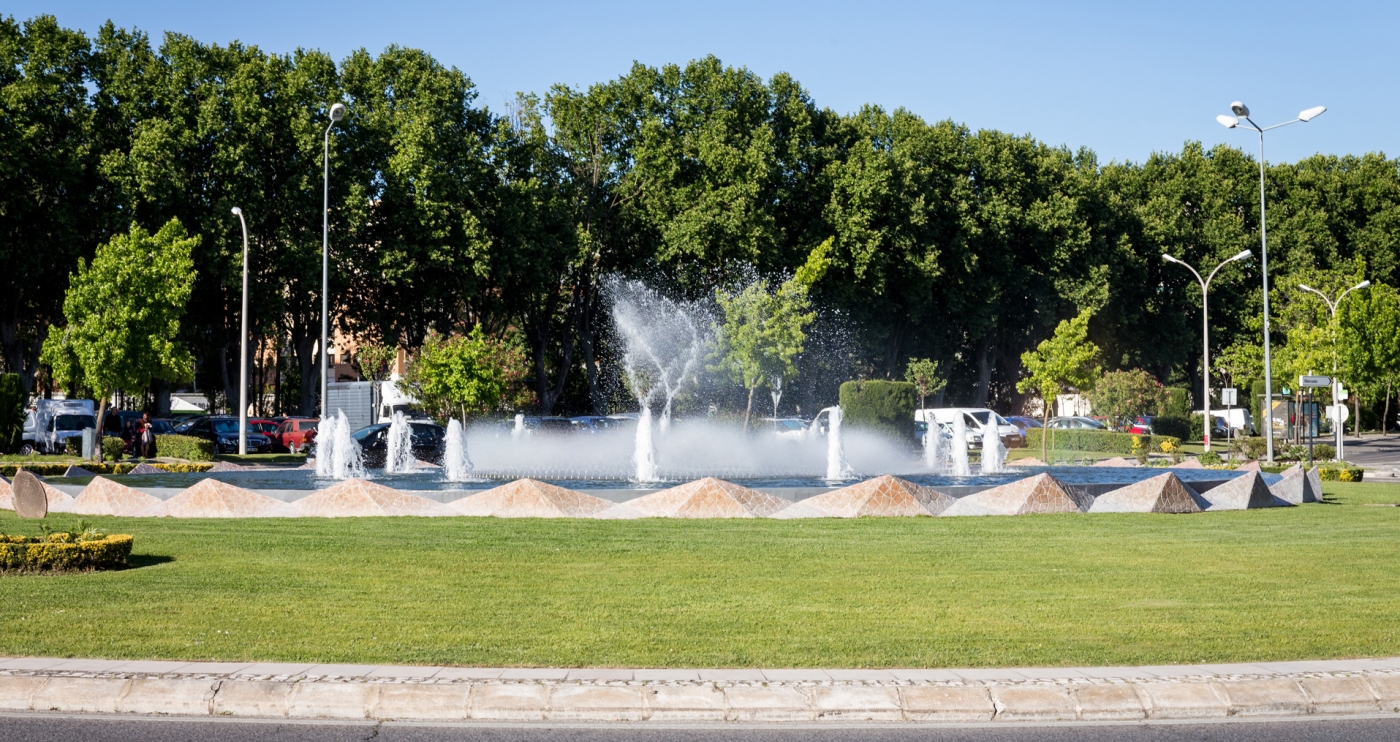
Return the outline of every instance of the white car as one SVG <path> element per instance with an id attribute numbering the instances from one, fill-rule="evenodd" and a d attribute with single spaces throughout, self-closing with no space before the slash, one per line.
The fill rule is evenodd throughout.
<path id="1" fill-rule="evenodd" d="M 995 428 L 1005 448 L 1019 448 L 1025 446 L 1025 436 L 1022 430 L 993 411 L 986 408 L 929 408 L 915 411 L 915 421 L 928 422 L 934 419 L 950 431 L 959 415 L 963 417 L 968 433 L 968 442 L 970 447 L 977 448 L 981 447 L 983 437 L 988 430 L 990 420 L 995 419 Z"/>

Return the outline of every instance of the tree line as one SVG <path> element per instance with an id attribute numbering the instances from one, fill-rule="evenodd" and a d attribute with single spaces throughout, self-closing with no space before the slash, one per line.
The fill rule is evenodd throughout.
<path id="1" fill-rule="evenodd" d="M 1206 268 L 1259 243 L 1258 164 L 1240 149 L 1194 143 L 1135 162 L 1100 162 L 1093 152 L 873 106 L 845 115 L 822 107 L 787 73 L 764 78 L 711 57 L 659 67 L 637 64 L 614 80 L 520 95 L 495 111 L 482 103 L 468 75 L 420 50 L 392 46 L 375 55 L 361 49 L 339 62 L 316 50 L 273 53 L 240 44 L 209 44 L 172 32 L 159 39 L 107 23 L 92 37 L 44 17 L 0 22 L 0 346 L 4 364 L 33 392 L 52 387 L 54 375 L 40 356 L 50 326 L 64 325 L 63 298 L 79 260 L 136 225 L 153 232 L 175 220 L 193 238 L 194 282 L 179 333 L 200 390 L 236 400 L 242 236 L 230 208 L 241 207 L 249 227 L 254 378 L 274 378 L 271 413 L 311 412 L 316 408 L 320 298 L 322 149 L 332 103 L 345 103 L 348 116 L 330 130 L 331 298 L 336 326 L 367 344 L 413 350 L 477 332 L 521 348 L 530 407 L 543 414 L 609 410 L 620 402 L 604 285 L 609 275 L 642 278 L 689 302 L 762 277 L 778 285 L 818 255 L 825 271 L 806 288 L 816 316 L 785 385 L 787 397 L 809 412 L 834 401 L 838 383 L 851 378 L 904 378 L 911 359 L 928 359 L 945 377 L 933 400 L 1017 410 L 1032 393 L 1020 361 L 1064 320 L 1084 315 L 1105 370 L 1143 368 L 1163 383 L 1200 390 L 1200 290 L 1188 272 L 1161 260 L 1164 252 Z M 1334 325 L 1296 292 L 1299 282 L 1324 290 L 1364 274 L 1376 287 L 1350 298 L 1370 302 L 1400 281 L 1400 167 L 1382 154 L 1313 157 L 1268 167 L 1270 271 L 1275 286 L 1275 342 L 1292 365 L 1317 363 Z M 1258 261 L 1228 266 L 1211 287 L 1211 337 L 1217 379 L 1249 375 L 1263 327 Z M 751 379 L 704 392 L 735 411 L 754 397 Z M 1389 384 L 1396 368 L 1355 360 L 1371 385 Z"/>

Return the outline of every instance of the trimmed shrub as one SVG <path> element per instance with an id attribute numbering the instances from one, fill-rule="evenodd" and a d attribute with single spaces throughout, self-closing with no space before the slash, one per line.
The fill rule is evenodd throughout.
<path id="1" fill-rule="evenodd" d="M 1212 451 L 1210 452 L 1205 452 L 1197 456 L 1197 461 L 1203 465 L 1208 466 L 1222 465 L 1223 461 L 1219 454 Z"/>
<path id="2" fill-rule="evenodd" d="M 915 424 L 914 415 L 917 399 L 915 385 L 911 383 L 876 380 L 862 381 L 847 381 L 840 386 L 839 399 L 844 424 L 882 432 L 903 441 L 913 441 Z"/>
<path id="3" fill-rule="evenodd" d="M 1054 430 L 1050 440 L 1054 442 L 1054 450 L 1064 450 L 1109 453 L 1124 455 L 1133 455 L 1133 440 L 1139 437 L 1149 449 L 1162 450 L 1162 446 L 1168 443 L 1174 447 L 1180 446 L 1180 440 L 1174 437 L 1161 435 L 1145 436 L 1101 430 Z M 1042 428 L 1026 429 L 1026 447 L 1036 449 L 1041 446 L 1041 437 L 1047 432 Z"/>
<path id="4" fill-rule="evenodd" d="M 28 396 L 24 389 L 19 375 L 15 373 L 0 374 L 0 453 L 18 453 L 21 444 L 26 405 Z"/>
<path id="5" fill-rule="evenodd" d="M 1327 481 L 1362 482 L 1365 470 L 1343 462 L 1337 462 L 1317 466 L 1320 480 Z"/>
<path id="6" fill-rule="evenodd" d="M 1172 437 L 1183 440 L 1188 439 L 1191 433 L 1190 421 L 1186 417 L 1160 416 L 1153 419 L 1152 427 L 1155 435 Z"/>
<path id="7" fill-rule="evenodd" d="M 1267 441 L 1262 437 L 1248 437 L 1244 438 L 1236 438 L 1231 441 L 1231 452 L 1241 454 L 1253 460 L 1257 460 L 1265 456 L 1267 452 Z"/>
<path id="8" fill-rule="evenodd" d="M 1329 461 L 1336 458 L 1336 451 L 1334 446 L 1330 444 L 1316 444 L 1313 448 L 1313 456 L 1315 460 L 1324 461 Z"/>
<path id="9" fill-rule="evenodd" d="M 0 463 L 0 476 L 13 477 L 18 470 L 22 469 L 39 476 L 62 476 L 71 464 L 36 461 L 17 462 Z M 88 462 L 80 462 L 81 467 L 97 474 L 127 474 L 138 464 L 123 462 Z M 201 462 L 199 463 L 155 463 L 151 465 L 164 471 L 186 473 L 207 471 L 214 464 Z"/>
<path id="10" fill-rule="evenodd" d="M 65 439 L 64 444 L 64 454 L 70 456 L 81 456 L 82 450 L 82 437 L 70 437 Z"/>
<path id="11" fill-rule="evenodd" d="M 55 533 L 40 537 L 31 537 L 0 535 L 0 570 L 29 572 L 36 571 L 70 571 L 126 568 L 134 539 L 131 535 L 108 535 L 96 534 L 86 539 L 83 534 Z"/>
<path id="12" fill-rule="evenodd" d="M 183 459 L 191 461 L 213 461 L 215 453 L 214 442 L 192 436 L 174 435 L 157 435 L 156 440 L 156 447 L 158 456 Z"/>
<path id="13" fill-rule="evenodd" d="M 1161 412 L 1162 416 L 1187 418 L 1191 411 L 1190 394 L 1187 389 L 1179 388 L 1168 388 L 1167 400 Z"/>
<path id="14" fill-rule="evenodd" d="M 125 443 L 121 438 L 110 436 L 101 436 L 101 444 L 104 461 L 119 461 L 125 454 Z"/>

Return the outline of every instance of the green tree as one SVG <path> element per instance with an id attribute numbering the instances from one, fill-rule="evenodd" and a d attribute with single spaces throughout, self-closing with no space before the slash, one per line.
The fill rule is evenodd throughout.
<path id="1" fill-rule="evenodd" d="M 938 362 L 926 358 L 910 360 L 906 368 L 905 380 L 915 385 L 915 389 L 919 397 L 919 409 L 925 408 L 926 398 L 939 393 L 946 386 L 947 381 L 940 373 Z"/>
<path id="2" fill-rule="evenodd" d="M 374 345 L 362 345 L 356 350 L 355 361 L 361 375 L 373 381 L 380 381 L 387 380 L 392 372 L 393 365 L 397 358 L 398 349 L 393 347 Z"/>
<path id="3" fill-rule="evenodd" d="M 1036 391 L 1044 403 L 1043 419 L 1048 423 L 1049 411 L 1064 386 L 1071 386 L 1083 391 L 1091 390 L 1100 372 L 1095 360 L 1099 354 L 1098 346 L 1088 340 L 1089 311 L 1084 311 L 1073 319 L 1061 321 L 1051 338 L 1041 342 L 1035 350 L 1022 353 L 1021 360 L 1027 375 L 1018 382 L 1017 389 L 1022 392 Z M 1046 454 L 1046 436 L 1042 436 L 1042 459 Z"/>
<path id="4" fill-rule="evenodd" d="M 1351 370 L 1350 382 L 1358 410 L 1362 394 L 1374 399 L 1384 393 L 1385 401 L 1381 419 L 1383 433 L 1388 425 L 1390 395 L 1393 385 L 1400 377 L 1400 293 L 1391 285 L 1376 283 L 1367 289 L 1353 293 L 1339 306 L 1337 322 L 1341 332 L 1340 351 L 1346 367 Z M 1360 416 L 1358 411 L 1356 425 L 1359 434 Z"/>
<path id="5" fill-rule="evenodd" d="M 117 390 L 144 390 L 154 380 L 178 381 L 192 377 L 192 357 L 177 341 L 181 320 L 194 283 L 195 273 L 191 254 L 200 239 L 188 236 L 178 220 L 172 220 L 153 235 L 136 225 L 99 248 L 90 264 L 80 259 L 64 300 L 65 328 L 51 327 L 41 353 L 59 383 L 82 386 L 101 394 L 96 429 L 102 430 L 109 400 Z"/>
<path id="6" fill-rule="evenodd" d="M 398 382 L 401 391 L 419 400 L 421 404 L 439 419 L 446 419 L 458 414 L 464 425 L 470 414 L 498 409 L 512 400 L 512 393 L 522 378 L 524 358 L 517 342 L 488 337 L 478 324 L 466 335 L 446 336 L 430 333 L 422 345 L 412 356 L 403 379 Z"/>
<path id="7" fill-rule="evenodd" d="M 742 385 L 748 394 L 744 429 L 747 430 L 752 412 L 754 393 L 765 380 L 774 376 L 790 378 L 795 374 L 794 360 L 802 351 L 806 337 L 805 328 L 814 320 L 806 285 L 795 279 L 786 280 L 773 291 L 767 279 L 758 279 L 733 295 L 721 289 L 715 292 L 723 317 L 722 323 L 717 329 L 715 343 L 711 356 L 715 363 L 711 368 L 728 374 L 732 380 Z"/>
<path id="8" fill-rule="evenodd" d="M 1106 373 L 1094 383 L 1093 389 L 1087 395 L 1096 413 L 1111 417 L 1116 427 L 1124 428 L 1131 424 L 1134 418 L 1141 415 L 1159 415 L 1166 405 L 1169 393 L 1152 375 L 1141 369 L 1114 371 Z"/>
<path id="9" fill-rule="evenodd" d="M 0 453 L 18 453 L 21 443 L 28 396 L 24 389 L 21 377 L 15 373 L 0 374 Z"/>

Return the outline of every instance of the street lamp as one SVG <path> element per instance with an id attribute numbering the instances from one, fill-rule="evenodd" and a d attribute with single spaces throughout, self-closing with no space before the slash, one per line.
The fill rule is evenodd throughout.
<path id="1" fill-rule="evenodd" d="M 336 102 L 329 110 L 330 122 L 325 132 L 325 140 L 323 160 L 324 173 L 323 182 L 323 258 L 322 329 L 320 345 L 321 365 L 321 412 L 320 417 L 323 421 L 327 419 L 328 333 L 328 227 L 329 133 L 336 123 L 345 116 L 345 105 Z"/>
<path id="2" fill-rule="evenodd" d="M 236 206 L 231 209 L 233 214 L 238 216 L 242 227 L 243 243 L 242 298 L 240 345 L 239 432 L 239 456 L 247 455 L 247 370 L 248 366 L 247 355 L 248 321 L 248 242 L 246 224 L 241 207 Z"/>
<path id="3" fill-rule="evenodd" d="M 1259 135 L 1260 202 L 1261 212 L 1261 270 L 1263 285 L 1263 315 L 1265 404 L 1261 407 L 1266 417 L 1266 444 L 1267 460 L 1272 464 L 1274 456 L 1271 362 L 1266 222 L 1265 187 L 1264 132 L 1297 122 L 1308 122 L 1325 112 L 1327 108 L 1319 106 L 1304 110 L 1293 120 L 1267 127 L 1260 127 L 1251 120 L 1249 108 L 1241 102 L 1237 101 L 1231 104 L 1232 115 L 1219 115 L 1216 120 L 1228 129 L 1241 128 L 1241 118 L 1248 125 L 1242 127 L 1256 131 Z"/>
<path id="4" fill-rule="evenodd" d="M 1333 393 L 1332 398 L 1334 408 L 1338 407 L 1341 403 L 1340 397 L 1341 385 L 1337 377 L 1336 326 L 1336 320 L 1335 313 L 1343 298 L 1352 291 L 1369 287 L 1371 283 L 1368 279 L 1341 292 L 1335 301 L 1330 299 L 1323 293 L 1308 286 L 1300 284 L 1299 289 L 1315 294 L 1320 297 L 1328 307 L 1332 334 L 1333 355 L 1332 378 Z M 1338 461 L 1343 460 L 1343 430 L 1344 426 L 1341 420 L 1340 409 L 1335 414 L 1337 427 L 1335 432 L 1336 442 L 1336 457 Z"/>
<path id="5" fill-rule="evenodd" d="M 1168 254 L 1162 254 L 1165 261 L 1181 265 L 1191 271 L 1201 285 L 1203 293 L 1202 299 L 1203 317 L 1203 420 L 1204 450 L 1210 452 L 1210 436 L 1212 425 L 1210 410 L 1209 354 L 1208 301 L 1208 288 L 1219 270 L 1229 263 L 1250 258 L 1252 254 L 1249 250 L 1244 250 L 1219 264 L 1205 279 L 1189 264 Z"/>

